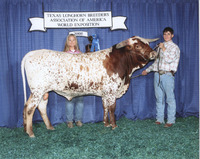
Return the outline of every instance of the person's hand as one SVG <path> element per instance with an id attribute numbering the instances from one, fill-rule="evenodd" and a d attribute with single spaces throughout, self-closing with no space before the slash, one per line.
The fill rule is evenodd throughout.
<path id="1" fill-rule="evenodd" d="M 159 43 L 159 47 L 162 49 L 164 46 L 164 44 L 163 43 Z"/>
<path id="2" fill-rule="evenodd" d="M 145 69 L 142 73 L 142 75 L 147 75 L 148 74 L 146 70 Z"/>
<path id="3" fill-rule="evenodd" d="M 159 49 L 160 48 L 164 51 L 167 49 L 164 47 L 164 43 L 160 43 L 159 45 Z"/>

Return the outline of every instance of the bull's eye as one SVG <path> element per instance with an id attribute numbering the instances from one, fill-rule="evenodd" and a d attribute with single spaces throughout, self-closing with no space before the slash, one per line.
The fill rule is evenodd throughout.
<path id="1" fill-rule="evenodd" d="M 142 47 L 138 45 L 135 46 L 136 49 L 140 49 Z"/>

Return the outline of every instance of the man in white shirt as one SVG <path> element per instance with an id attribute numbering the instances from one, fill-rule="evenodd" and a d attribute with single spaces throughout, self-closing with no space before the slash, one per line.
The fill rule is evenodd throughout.
<path id="1" fill-rule="evenodd" d="M 157 119 L 155 123 L 158 124 L 165 123 L 164 120 L 165 100 L 165 95 L 166 97 L 166 103 L 168 104 L 167 113 L 167 122 L 164 127 L 171 127 L 175 122 L 176 116 L 175 118 L 176 112 L 176 104 L 174 92 L 174 75 L 177 70 L 180 57 L 180 50 L 178 46 L 174 43 L 173 43 L 172 39 L 174 36 L 174 32 L 172 28 L 168 27 L 167 27 L 163 30 L 163 34 L 164 42 L 159 44 L 158 50 L 156 50 L 160 53 L 152 65 L 142 72 L 142 75 L 147 75 L 149 72 L 154 71 L 154 87 L 156 99 L 156 108 L 157 112 L 156 115 L 156 119 Z"/>

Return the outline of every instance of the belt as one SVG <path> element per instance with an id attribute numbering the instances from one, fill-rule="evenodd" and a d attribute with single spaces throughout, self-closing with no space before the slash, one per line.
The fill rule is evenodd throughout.
<path id="1" fill-rule="evenodd" d="M 174 71 L 164 71 L 160 70 L 158 71 L 159 75 L 164 75 L 162 74 L 171 73 L 174 77 Z"/>

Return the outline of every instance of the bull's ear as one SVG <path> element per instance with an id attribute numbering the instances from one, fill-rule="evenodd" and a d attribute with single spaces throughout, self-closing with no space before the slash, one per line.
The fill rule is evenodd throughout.
<path id="1" fill-rule="evenodd" d="M 127 45 L 128 45 L 129 41 L 130 40 L 125 40 L 121 42 L 116 45 L 117 50 L 118 49 L 123 47 Z"/>

